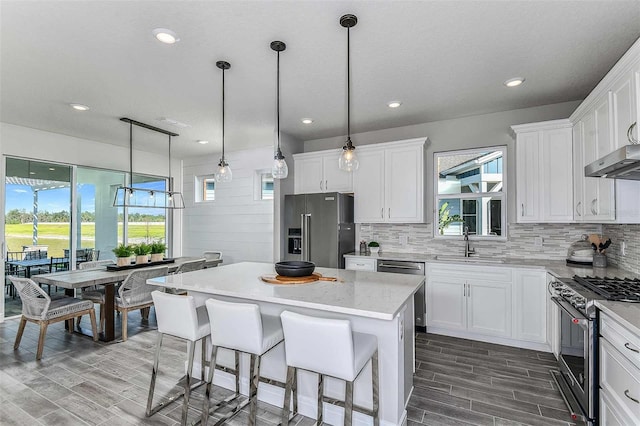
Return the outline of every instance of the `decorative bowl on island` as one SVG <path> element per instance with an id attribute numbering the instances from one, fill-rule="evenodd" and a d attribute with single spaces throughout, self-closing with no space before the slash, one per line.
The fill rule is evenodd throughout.
<path id="1" fill-rule="evenodd" d="M 278 275 L 290 277 L 303 277 L 312 275 L 316 265 L 312 262 L 304 261 L 283 261 L 275 263 L 275 269 Z"/>

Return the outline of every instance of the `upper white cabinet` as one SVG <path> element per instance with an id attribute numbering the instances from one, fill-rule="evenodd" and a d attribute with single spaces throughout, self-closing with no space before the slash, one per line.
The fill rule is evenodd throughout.
<path id="1" fill-rule="evenodd" d="M 424 150 L 425 138 L 421 138 L 381 144 L 370 145 L 358 147 L 359 169 L 353 173 L 354 207 L 354 219 L 356 223 L 379 223 L 383 222 L 406 223 L 420 223 L 424 221 Z"/>
<path id="2" fill-rule="evenodd" d="M 569 222 L 573 220 L 572 129 L 570 120 L 556 120 L 545 122 L 511 126 L 516 135 L 517 215 L 517 222 L 521 223 L 530 222 Z"/>
<path id="3" fill-rule="evenodd" d="M 295 166 L 294 179 L 294 190 L 295 194 L 315 193 L 324 192 L 353 192 L 352 174 L 339 169 L 338 164 L 338 160 L 341 150 L 329 150 L 323 151 L 299 154 L 293 154 Z"/>
<path id="4" fill-rule="evenodd" d="M 633 123 L 638 122 L 640 114 L 640 39 L 629 50 L 611 70 L 572 115 L 569 120 L 573 123 L 574 197 L 574 219 L 578 221 L 593 222 L 640 223 L 640 199 L 637 195 L 640 191 L 640 182 L 636 181 L 602 178 L 584 177 L 584 167 L 615 150 L 628 144 L 627 132 Z M 633 135 L 637 140 L 638 134 L 637 128 Z"/>

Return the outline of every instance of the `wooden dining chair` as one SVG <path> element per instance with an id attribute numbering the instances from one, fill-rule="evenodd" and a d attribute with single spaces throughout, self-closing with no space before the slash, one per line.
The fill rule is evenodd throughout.
<path id="1" fill-rule="evenodd" d="M 69 332 L 73 331 L 73 319 L 89 313 L 91 321 L 94 341 L 98 341 L 98 334 L 93 303 L 70 297 L 65 297 L 52 300 L 50 296 L 33 281 L 29 278 L 9 277 L 18 291 L 22 304 L 22 315 L 13 349 L 18 350 L 27 321 L 36 323 L 41 327 L 37 347 L 36 360 L 41 360 L 47 328 L 49 324 L 62 321 L 67 321 Z"/>
<path id="2" fill-rule="evenodd" d="M 115 310 L 122 313 L 122 337 L 123 341 L 127 341 L 127 328 L 128 312 L 134 310 L 140 310 L 144 320 L 148 319 L 149 309 L 153 304 L 153 299 L 151 293 L 159 288 L 147 284 L 146 281 L 149 279 L 168 275 L 168 266 L 162 266 L 160 267 L 147 267 L 131 271 L 118 290 L 118 295 L 116 298 Z"/>

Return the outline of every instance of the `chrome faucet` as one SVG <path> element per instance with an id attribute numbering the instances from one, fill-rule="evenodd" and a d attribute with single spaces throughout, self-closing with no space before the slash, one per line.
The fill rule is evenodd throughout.
<path id="1" fill-rule="evenodd" d="M 470 254 L 475 254 L 475 249 L 470 248 L 469 241 L 469 227 L 465 225 L 463 228 L 463 232 L 465 244 L 465 250 L 464 257 L 469 257 L 472 255 Z"/>

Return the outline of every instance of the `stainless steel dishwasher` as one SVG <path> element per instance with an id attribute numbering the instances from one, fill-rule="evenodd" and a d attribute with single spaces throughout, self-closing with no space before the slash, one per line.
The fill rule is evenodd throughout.
<path id="1" fill-rule="evenodd" d="M 377 272 L 385 272 L 416 275 L 425 275 L 425 263 L 423 262 L 400 261 L 392 260 L 379 260 L 377 262 Z M 414 305 L 415 327 L 419 328 L 422 331 L 426 331 L 426 310 L 425 287 L 424 283 L 414 295 Z"/>

